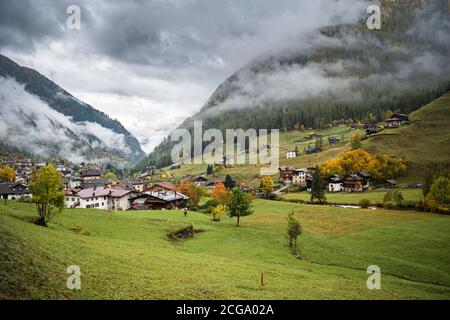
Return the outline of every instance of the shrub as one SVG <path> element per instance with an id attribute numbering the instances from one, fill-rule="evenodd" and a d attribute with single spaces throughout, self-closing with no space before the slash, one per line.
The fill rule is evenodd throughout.
<path id="1" fill-rule="evenodd" d="M 431 186 L 430 192 L 428 194 L 425 199 L 426 207 L 433 212 L 448 214 L 450 207 L 450 179 L 442 176 L 434 180 Z"/>
<path id="2" fill-rule="evenodd" d="M 213 218 L 213 221 L 219 221 L 221 220 L 221 216 L 225 213 L 225 209 L 226 210 L 224 205 L 221 204 L 216 207 L 212 209 L 211 213 Z"/>
<path id="3" fill-rule="evenodd" d="M 371 206 L 371 201 L 368 199 L 361 199 L 359 202 L 359 206 L 362 208 L 366 209 L 369 208 L 370 204 Z"/>
<path id="4" fill-rule="evenodd" d="M 402 208 L 403 206 L 404 198 L 402 193 L 398 190 L 392 191 L 394 190 L 389 190 L 386 194 L 383 199 L 383 204 L 385 208 L 393 209 L 396 208 Z"/>
<path id="5" fill-rule="evenodd" d="M 384 204 L 384 208 L 387 209 L 388 209 L 392 210 L 397 208 L 398 207 L 394 204 L 396 203 L 390 202 L 385 202 Z"/>

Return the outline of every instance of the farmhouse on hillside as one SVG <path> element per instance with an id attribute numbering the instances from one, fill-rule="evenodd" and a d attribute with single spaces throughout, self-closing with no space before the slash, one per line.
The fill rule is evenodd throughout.
<path id="1" fill-rule="evenodd" d="M 297 152 L 295 151 L 288 151 L 286 154 L 286 158 L 289 159 L 296 158 L 297 156 Z"/>
<path id="2" fill-rule="evenodd" d="M 97 169 L 85 169 L 80 171 L 80 176 L 83 181 L 97 180 L 101 178 L 101 174 L 102 174 L 101 170 Z"/>
<path id="3" fill-rule="evenodd" d="M 361 172 L 357 173 L 346 175 L 343 180 L 343 185 L 344 191 L 349 192 L 362 192 L 370 186 L 371 182 L 371 177 L 369 173 Z"/>
<path id="4" fill-rule="evenodd" d="M 384 183 L 384 187 L 387 189 L 392 189 L 397 187 L 399 183 L 398 181 L 391 179 L 388 180 Z"/>
<path id="5" fill-rule="evenodd" d="M 329 180 L 327 188 L 329 192 L 340 192 L 344 190 L 344 178 L 341 176 L 337 174 L 334 174 Z"/>
<path id="6" fill-rule="evenodd" d="M 201 186 L 205 184 L 208 180 L 208 179 L 203 176 L 189 176 L 185 178 L 186 181 L 191 182 L 198 186 Z"/>
<path id="7" fill-rule="evenodd" d="M 289 166 L 287 167 L 279 168 L 280 177 L 280 181 L 281 180 L 285 182 L 291 182 L 293 177 L 294 171 L 297 170 L 293 167 Z"/>
<path id="8" fill-rule="evenodd" d="M 337 137 L 331 136 L 333 137 L 328 137 L 329 146 L 330 145 L 332 145 L 337 144 L 341 142 L 341 139 Z"/>
<path id="9" fill-rule="evenodd" d="M 400 126 L 408 123 L 409 121 L 409 116 L 405 114 L 398 113 L 394 113 L 390 118 L 385 120 L 384 125 L 387 128 L 396 128 L 400 127 Z"/>
<path id="10" fill-rule="evenodd" d="M 295 169 L 292 177 L 292 181 L 293 185 L 295 185 L 303 187 L 310 187 L 312 183 L 312 178 L 314 171 L 314 169 L 310 169 L 304 168 L 306 169 Z"/>
<path id="11" fill-rule="evenodd" d="M 27 186 L 21 183 L 1 182 L 0 185 L 0 199 L 9 200 L 16 200 L 32 196 Z"/>
<path id="12" fill-rule="evenodd" d="M 308 148 L 307 148 L 305 152 L 306 152 L 307 155 L 316 154 L 322 151 L 322 149 L 318 147 L 310 147 Z"/>

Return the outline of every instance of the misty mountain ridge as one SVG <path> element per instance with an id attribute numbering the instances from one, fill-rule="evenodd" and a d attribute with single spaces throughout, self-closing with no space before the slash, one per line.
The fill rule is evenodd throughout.
<path id="1" fill-rule="evenodd" d="M 5 56 L 0 54 L 0 137 L 2 143 L 41 157 L 60 157 L 75 162 L 88 161 L 111 162 L 121 166 L 127 162 L 136 163 L 145 157 L 138 140 L 117 121 L 112 119 L 107 115 L 80 101 L 62 88 L 35 70 L 21 66 Z"/>
<path id="2" fill-rule="evenodd" d="M 309 128 L 321 128 L 335 120 L 348 119 L 363 121 L 370 119 L 382 120 L 386 111 L 393 110 L 409 113 L 432 101 L 450 89 L 450 25 L 448 0 L 428 1 L 422 0 L 406 1 L 394 1 L 382 0 L 382 30 L 371 30 L 367 28 L 365 15 L 355 24 L 327 26 L 299 38 L 299 42 L 275 52 L 262 55 L 238 71 L 220 85 L 198 114 L 186 120 L 180 127 L 191 129 L 195 120 L 202 120 L 205 129 L 216 128 L 223 130 L 231 128 L 242 128 L 295 130 L 302 126 Z M 170 150 L 174 144 L 167 138 L 148 158 L 140 167 L 150 164 L 164 166 L 170 164 Z"/>

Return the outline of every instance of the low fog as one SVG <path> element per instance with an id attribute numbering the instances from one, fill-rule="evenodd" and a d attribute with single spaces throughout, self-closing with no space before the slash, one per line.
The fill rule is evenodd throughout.
<path id="1" fill-rule="evenodd" d="M 125 142 L 125 137 L 96 123 L 88 122 L 74 123 L 72 119 L 54 110 L 37 97 L 25 91 L 24 86 L 11 79 L 0 77 L 0 140 L 10 145 L 44 158 L 59 157 L 75 162 L 89 161 L 94 150 L 116 150 L 129 153 L 130 151 Z M 98 162 L 107 159 L 94 159 Z"/>
<path id="2" fill-rule="evenodd" d="M 449 80 L 450 68 L 450 22 L 449 15 L 436 9 L 431 1 L 427 6 L 414 11 L 413 22 L 403 34 L 415 40 L 404 44 L 398 44 L 391 41 L 380 41 L 379 38 L 366 33 L 349 33 L 339 37 L 326 37 L 317 30 L 302 35 L 298 42 L 285 49 L 260 57 L 244 68 L 237 72 L 235 76 L 218 89 L 201 115 L 212 117 L 227 110 L 236 110 L 268 104 L 275 105 L 280 102 L 295 100 L 299 101 L 317 97 L 329 96 L 336 100 L 344 101 L 364 99 L 358 90 L 361 86 L 376 88 L 386 87 L 390 90 L 396 90 L 399 94 L 404 91 L 433 87 L 445 80 Z M 369 65 L 350 59 L 335 59 L 333 63 L 327 62 L 317 63 L 309 60 L 304 64 L 280 64 L 279 61 L 299 57 L 308 57 L 319 49 L 338 48 L 364 50 L 370 46 L 371 50 L 387 53 L 392 56 L 393 67 L 388 70 L 381 68 L 382 62 L 373 57 Z M 371 72 L 364 76 L 356 76 L 354 71 L 371 67 Z M 216 104 L 217 97 L 228 96 L 224 101 Z M 361 19 L 368 16 L 361 14 Z"/>

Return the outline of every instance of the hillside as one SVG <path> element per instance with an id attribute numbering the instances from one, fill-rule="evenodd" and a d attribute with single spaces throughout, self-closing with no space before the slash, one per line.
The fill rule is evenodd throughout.
<path id="1" fill-rule="evenodd" d="M 423 181 L 425 170 L 429 165 L 438 165 L 450 167 L 450 161 L 448 157 L 450 152 L 450 92 L 424 106 L 410 115 L 411 124 L 398 129 L 385 130 L 363 141 L 363 148 L 375 155 L 387 155 L 395 159 L 405 158 L 408 165 L 408 170 L 404 176 L 399 179 L 402 183 L 419 183 Z M 349 125 L 341 125 L 336 127 L 320 130 L 292 131 L 280 133 L 280 166 L 293 166 L 297 168 L 313 167 L 343 155 L 351 149 L 349 144 L 351 136 L 354 132 Z M 261 165 L 230 165 L 225 168 L 217 168 L 213 175 L 224 178 L 228 173 L 238 180 L 251 185 L 259 185 L 261 179 L 260 174 Z M 170 165 L 162 170 L 168 172 L 176 179 L 180 179 L 190 175 L 202 175 L 206 173 L 206 164 L 193 165 L 183 165 L 179 168 L 172 170 Z M 323 145 L 323 151 L 319 153 L 310 155 L 304 154 L 304 148 L 315 145 L 316 139 L 306 137 L 313 133 L 318 133 L 322 135 Z M 286 153 L 297 148 L 302 155 L 292 159 L 286 159 Z M 328 145 L 328 137 L 337 137 L 342 139 L 340 143 L 333 145 Z M 278 180 L 278 175 L 274 175 L 274 181 Z"/>
<path id="2" fill-rule="evenodd" d="M 450 239 L 450 217 L 416 212 L 377 211 L 313 206 L 259 200 L 254 203 L 254 215 L 242 219 L 242 226 L 237 228 L 234 221 L 225 216 L 219 224 L 205 215 L 189 211 L 187 218 L 180 211 L 166 211 L 109 213 L 91 209 L 65 210 L 49 228 L 42 228 L 30 222 L 36 213 L 33 206 L 16 202 L 0 203 L 0 299 L 251 299 L 450 299 L 450 282 L 448 246 Z M 285 232 L 287 214 L 293 210 L 305 230 L 299 242 L 303 260 L 297 259 L 289 253 Z M 172 242 L 166 238 L 166 232 L 189 223 L 201 231 L 191 240 Z M 368 290 L 366 286 L 368 266 L 377 264 L 382 270 L 382 290 Z M 69 265 L 78 265 L 81 269 L 81 290 L 70 291 L 66 287 L 67 275 L 66 270 Z M 265 274 L 265 287 L 260 286 L 261 273 Z M 72 231 L 77 224 L 81 229 L 79 233 Z"/>
<path id="3" fill-rule="evenodd" d="M 364 148 L 371 152 L 378 154 L 386 154 L 397 159 L 403 157 L 408 161 L 409 169 L 407 173 L 407 180 L 414 182 L 420 181 L 423 178 L 426 167 L 433 164 L 443 166 L 450 168 L 450 92 L 448 93 L 410 115 L 411 125 L 402 128 L 384 131 L 370 138 L 364 142 Z"/>
<path id="4" fill-rule="evenodd" d="M 447 61 L 450 54 L 450 42 L 448 38 L 450 27 L 447 1 L 400 1 L 383 3 L 384 12 L 383 29 L 375 31 L 368 30 L 363 22 L 347 25 L 340 25 L 324 27 L 302 38 L 292 48 L 264 54 L 239 70 L 217 88 L 200 112 L 184 122 L 180 127 L 191 128 L 194 120 L 202 120 L 205 129 L 214 128 L 222 130 L 234 128 L 275 129 L 293 130 L 300 126 L 317 129 L 323 128 L 334 120 L 349 119 L 364 121 L 371 119 L 382 120 L 387 110 L 399 110 L 404 113 L 409 113 L 432 101 L 450 89 L 450 66 Z M 141 169 L 147 165 L 167 166 L 171 163 L 170 154 L 173 144 L 167 139 L 140 165 Z"/>
<path id="5" fill-rule="evenodd" d="M 138 140 L 117 121 L 112 119 L 107 115 L 80 101 L 62 88 L 35 70 L 21 66 L 10 59 L 0 54 L 0 79 L 2 84 L 0 94 L 0 111 L 3 129 L 0 133 L 3 142 L 28 152 L 43 156 L 57 156 L 74 160 L 98 156 L 108 158 L 113 157 L 135 163 L 141 160 L 145 155 L 140 146 Z M 49 127 L 53 129 L 48 133 Z"/>

